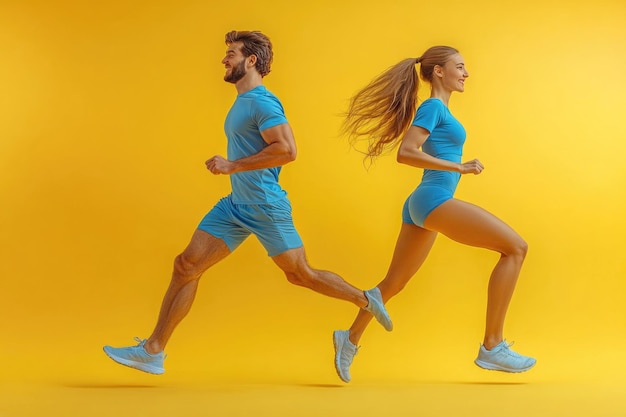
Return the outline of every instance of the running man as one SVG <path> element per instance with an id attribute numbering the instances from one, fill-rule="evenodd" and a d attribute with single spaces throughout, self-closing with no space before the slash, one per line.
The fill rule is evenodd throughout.
<path id="1" fill-rule="evenodd" d="M 308 265 L 302 241 L 293 223 L 290 203 L 278 180 L 282 165 L 293 161 L 296 156 L 296 144 L 281 103 L 263 84 L 263 78 L 269 73 L 273 57 L 272 45 L 268 37 L 257 31 L 233 31 L 226 34 L 227 52 L 222 61 L 226 69 L 224 80 L 235 85 L 238 95 L 226 118 L 225 131 L 228 140 L 227 159 L 217 154 L 206 161 L 206 167 L 214 175 L 230 175 L 232 192 L 217 203 L 201 221 L 185 250 L 175 258 L 171 281 L 163 300 L 157 323 L 151 335 L 134 346 L 116 348 L 105 345 L 104 352 L 116 362 L 152 374 L 164 374 L 164 350 L 175 328 L 188 313 L 194 300 L 200 278 L 206 270 L 229 255 L 252 233 L 257 237 L 275 263 L 285 274 L 290 283 L 308 288 L 321 294 L 350 302 L 371 313 L 389 332 L 393 327 L 383 303 L 380 291 L 376 288 L 366 291 L 359 290 L 332 272 L 313 269 Z"/>

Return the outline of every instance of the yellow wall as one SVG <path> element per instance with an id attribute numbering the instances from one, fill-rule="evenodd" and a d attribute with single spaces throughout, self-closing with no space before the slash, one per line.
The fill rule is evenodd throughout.
<path id="1" fill-rule="evenodd" d="M 158 1 L 116 2 L 11 1 L 0 4 L 0 326 L 5 376 L 116 375 L 123 373 L 99 351 L 102 344 L 124 345 L 150 333 L 170 274 L 172 258 L 183 249 L 201 216 L 229 189 L 228 178 L 209 175 L 202 162 L 225 149 L 222 121 L 237 93 L 223 78 L 224 34 L 230 30 L 262 29 L 274 41 L 275 63 L 265 84 L 282 99 L 299 144 L 299 160 L 283 169 L 282 180 L 292 199 L 295 220 L 313 266 L 336 271 L 361 288 L 371 287 L 384 275 L 400 224 L 400 207 L 422 174 L 386 156 L 368 171 L 339 134 L 340 114 L 351 94 L 384 69 L 406 57 L 416 57 L 432 44 L 449 44 L 462 50 L 470 75 L 464 94 L 452 96 L 451 109 L 467 128 L 466 158 L 480 158 L 487 168 L 481 176 L 463 177 L 457 195 L 490 210 L 516 228 L 529 243 L 530 251 L 507 321 L 506 336 L 541 361 L 532 377 L 560 378 L 565 372 L 596 372 L 584 348 L 609 341 L 615 350 L 625 347 L 626 203 L 626 126 L 623 121 L 626 104 L 626 5 L 622 0 L 494 2 L 488 0 L 435 2 L 322 0 L 299 6 L 287 1 Z M 195 306 L 168 346 L 167 378 L 207 377 L 336 381 L 331 362 L 330 331 L 348 326 L 356 308 L 288 284 L 254 237 L 204 277 Z M 490 378 L 471 363 L 482 336 L 487 278 L 498 256 L 439 238 L 429 260 L 405 291 L 389 305 L 396 328 L 390 336 L 374 324 L 362 341 L 365 347 L 356 364 L 361 380 L 410 378 L 419 375 L 473 375 Z M 580 364 L 576 371 L 566 370 L 569 358 Z M 38 367 L 39 360 L 48 362 L 48 371 Z"/>

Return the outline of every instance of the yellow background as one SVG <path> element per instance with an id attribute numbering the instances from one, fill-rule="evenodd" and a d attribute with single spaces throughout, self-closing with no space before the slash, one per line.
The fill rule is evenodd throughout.
<path id="1" fill-rule="evenodd" d="M 561 415 L 622 415 L 626 414 L 621 378 L 626 368 L 625 304 L 626 153 L 626 4 L 622 0 L 493 2 L 488 0 L 439 2 L 323 0 L 307 3 L 280 1 L 7 1 L 0 3 L 0 356 L 0 415 L 108 415 L 113 403 L 131 401 L 117 415 L 150 405 L 157 411 L 196 415 L 192 404 L 227 415 L 333 415 L 331 407 L 360 407 L 359 414 L 379 411 L 372 397 L 404 407 L 393 415 L 468 415 L 480 412 Z M 281 180 L 293 203 L 295 220 L 313 266 L 335 271 L 360 288 L 370 288 L 385 274 L 400 224 L 400 207 L 421 176 L 421 171 L 397 164 L 393 156 L 382 157 L 370 170 L 337 132 L 349 97 L 377 74 L 403 58 L 419 56 L 430 45 L 447 44 L 460 49 L 470 74 L 465 93 L 452 96 L 450 108 L 467 129 L 466 159 L 479 158 L 487 168 L 482 175 L 463 177 L 456 196 L 488 209 L 510 224 L 529 242 L 530 250 L 508 317 L 505 336 L 521 351 L 538 357 L 538 367 L 525 375 L 505 375 L 482 372 L 471 363 L 482 337 L 487 279 L 498 256 L 439 238 L 428 260 L 407 288 L 388 305 L 396 328 L 390 335 L 375 324 L 368 331 L 352 370 L 354 381 L 343 390 L 323 390 L 339 384 L 332 365 L 331 330 L 348 326 L 357 310 L 353 306 L 288 284 L 254 237 L 204 276 L 194 308 L 170 340 L 165 376 L 153 377 L 115 366 L 101 351 L 102 344 L 125 345 L 151 332 L 175 255 L 183 249 L 199 220 L 229 188 L 228 178 L 211 176 L 203 166 L 209 156 L 226 153 L 223 120 L 237 92 L 223 80 L 224 34 L 232 29 L 265 31 L 274 43 L 275 61 L 265 84 L 282 100 L 299 146 L 298 160 L 283 169 Z M 484 410 L 497 396 L 500 406 Z M 164 392 L 140 390 L 158 385 Z M 85 388 L 114 388 L 116 393 Z"/>

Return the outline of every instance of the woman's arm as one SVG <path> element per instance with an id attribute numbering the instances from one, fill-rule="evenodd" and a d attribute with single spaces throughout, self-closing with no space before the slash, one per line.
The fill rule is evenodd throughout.
<path id="1" fill-rule="evenodd" d="M 430 134 L 428 130 L 418 126 L 412 125 L 408 130 L 402 140 L 397 153 L 397 162 L 415 167 L 426 169 L 451 171 L 463 174 L 471 173 L 478 174 L 485 168 L 477 159 L 463 163 L 458 163 L 434 157 L 424 152 L 420 149 Z"/>

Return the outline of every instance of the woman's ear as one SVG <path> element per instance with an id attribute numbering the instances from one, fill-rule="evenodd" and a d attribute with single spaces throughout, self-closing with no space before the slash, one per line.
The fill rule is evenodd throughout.
<path id="1" fill-rule="evenodd" d="M 443 67 L 439 65 L 435 65 L 433 71 L 434 74 L 439 77 L 443 77 Z"/>

